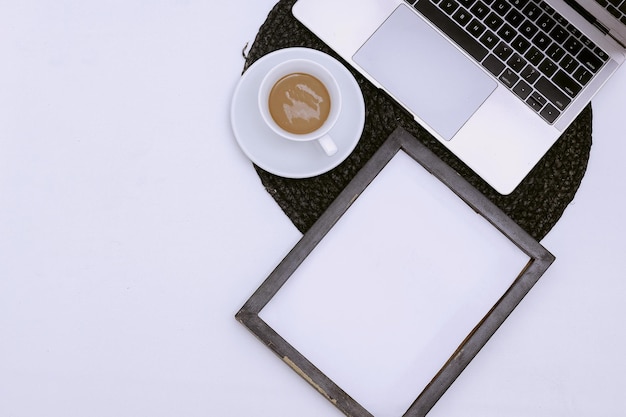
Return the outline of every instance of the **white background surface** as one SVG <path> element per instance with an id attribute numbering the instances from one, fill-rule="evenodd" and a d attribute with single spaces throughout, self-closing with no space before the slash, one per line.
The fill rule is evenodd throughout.
<path id="1" fill-rule="evenodd" d="M 260 184 L 253 168 L 236 146 L 229 124 L 229 101 L 244 63 L 240 50 L 255 37 L 274 0 L 215 2 L 187 0 L 0 1 L 0 303 L 0 416 L 61 416 L 340 416 L 338 411 L 232 318 L 237 310 L 301 236 Z M 626 72 L 621 71 L 594 100 L 594 144 L 588 171 L 572 205 L 543 242 L 558 260 L 431 412 L 432 416 L 621 416 L 626 408 L 626 362 L 623 357 L 626 323 L 625 243 L 623 160 L 626 150 L 623 135 L 623 116 L 626 105 Z"/>

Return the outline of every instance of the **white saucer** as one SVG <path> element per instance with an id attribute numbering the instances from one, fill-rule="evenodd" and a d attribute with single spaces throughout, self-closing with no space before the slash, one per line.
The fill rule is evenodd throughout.
<path id="1" fill-rule="evenodd" d="M 261 58 L 248 68 L 241 78 L 235 90 L 231 107 L 231 123 L 237 142 L 247 157 L 264 170 L 276 175 L 291 178 L 306 178 L 316 176 L 333 169 L 347 158 L 355 148 L 362 134 L 365 118 L 365 108 L 362 93 L 352 74 L 339 62 L 325 53 L 307 48 L 288 48 L 273 52 Z M 342 92 L 343 105 L 340 117 L 330 133 L 339 150 L 332 156 L 327 156 L 317 142 L 293 142 L 277 136 L 271 130 L 262 119 L 257 104 L 257 94 L 260 83 L 267 71 L 282 61 L 296 58 L 304 58 L 313 60 L 325 66 L 336 78 Z"/>

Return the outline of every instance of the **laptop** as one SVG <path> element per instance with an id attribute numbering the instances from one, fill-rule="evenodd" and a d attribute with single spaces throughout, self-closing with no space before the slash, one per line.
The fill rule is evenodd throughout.
<path id="1" fill-rule="evenodd" d="M 624 61 L 626 49 L 626 10 L 625 0 L 497 0 L 298 0 L 293 7 L 294 16 L 377 87 L 397 101 L 425 128 L 498 192 L 506 195 L 513 191 L 590 101 L 599 89 Z"/>

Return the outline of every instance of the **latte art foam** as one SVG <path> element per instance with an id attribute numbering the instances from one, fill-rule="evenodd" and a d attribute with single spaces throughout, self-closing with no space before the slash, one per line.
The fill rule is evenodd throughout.
<path id="1" fill-rule="evenodd" d="M 282 77 L 273 87 L 270 93 L 268 103 L 271 116 L 280 127 L 288 132 L 296 134 L 305 134 L 313 132 L 321 127 L 329 116 L 331 103 L 330 96 L 327 89 L 321 81 L 311 75 L 303 73 L 294 73 Z"/>

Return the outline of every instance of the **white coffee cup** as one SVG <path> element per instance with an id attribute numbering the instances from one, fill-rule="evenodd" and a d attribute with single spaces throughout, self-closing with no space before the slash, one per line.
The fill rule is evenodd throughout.
<path id="1" fill-rule="evenodd" d="M 334 76 L 323 66 L 313 61 L 306 59 L 293 59 L 281 63 L 272 68 L 264 77 L 259 88 L 258 101 L 258 106 L 263 119 L 267 125 L 279 136 L 288 140 L 299 142 L 317 141 L 328 156 L 334 155 L 337 151 L 337 146 L 329 133 L 339 118 L 342 104 L 341 93 L 339 86 Z M 308 74 L 318 79 L 325 86 L 330 98 L 330 111 L 327 118 L 319 128 L 309 133 L 292 133 L 279 126 L 271 115 L 269 103 L 269 96 L 276 83 L 288 75 L 297 73 Z"/>

